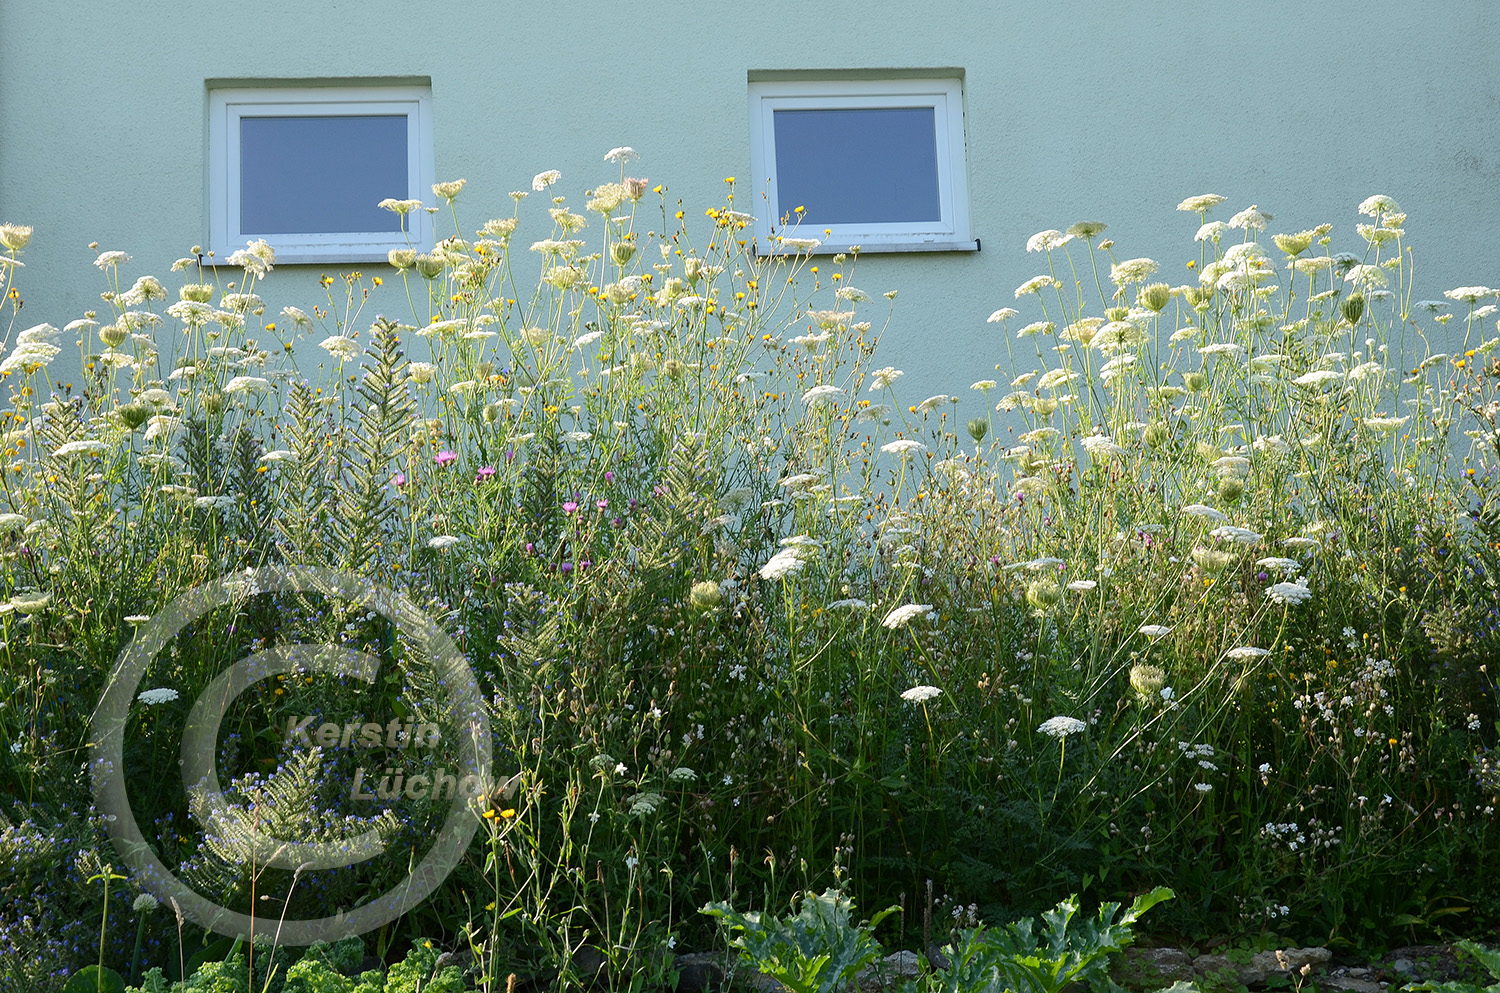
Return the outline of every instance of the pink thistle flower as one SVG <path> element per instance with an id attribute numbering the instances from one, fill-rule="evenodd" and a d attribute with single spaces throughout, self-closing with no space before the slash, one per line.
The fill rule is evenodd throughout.
<path id="1" fill-rule="evenodd" d="M 487 479 L 496 475 L 497 470 L 491 466 L 486 466 L 479 469 L 476 476 L 476 482 L 482 482 Z"/>
<path id="2" fill-rule="evenodd" d="M 577 511 L 578 507 L 577 503 L 573 501 L 567 501 L 562 504 L 562 509 L 565 514 L 571 514 Z"/>
<path id="3" fill-rule="evenodd" d="M 449 450 L 441 450 L 435 457 L 436 464 L 444 466 L 457 460 L 457 454 Z"/>

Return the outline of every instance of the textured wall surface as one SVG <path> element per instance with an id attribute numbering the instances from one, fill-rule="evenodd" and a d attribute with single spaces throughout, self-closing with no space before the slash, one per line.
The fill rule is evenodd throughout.
<path id="1" fill-rule="evenodd" d="M 965 413 L 979 410 L 966 386 L 1006 362 L 1005 345 L 984 318 L 1041 268 L 1023 247 L 1031 232 L 1090 219 L 1107 221 L 1120 258 L 1148 255 L 1162 262 L 1162 279 L 1184 282 L 1197 217 L 1173 211 L 1181 197 L 1211 191 L 1230 197 L 1218 218 L 1255 202 L 1276 216 L 1268 233 L 1336 223 L 1335 250 L 1361 251 L 1354 206 L 1370 193 L 1389 193 L 1407 210 L 1420 298 L 1460 284 L 1500 282 L 1494 243 L 1500 214 L 1500 8 L 1487 0 L 1239 4 L 1056 0 L 1050 3 L 874 0 L 837 8 L 774 0 L 746 4 L 594 3 L 415 5 L 407 2 L 271 0 L 248 7 L 196 8 L 154 0 L 131 4 L 0 1 L 0 220 L 34 225 L 22 328 L 44 320 L 60 326 L 96 304 L 103 285 L 88 243 L 131 252 L 125 276 L 166 273 L 170 261 L 206 239 L 206 94 L 210 83 L 430 77 L 438 179 L 468 178 L 460 203 L 466 230 L 512 209 L 506 194 L 545 168 L 561 168 L 571 201 L 615 172 L 601 160 L 609 147 L 629 143 L 644 156 L 631 170 L 665 184 L 696 213 L 723 194 L 723 176 L 749 177 L 746 78 L 757 70 L 955 68 L 964 74 L 971 203 L 981 253 L 866 256 L 855 284 L 872 292 L 900 288 L 897 314 L 877 359 L 907 369 L 910 393 L 965 393 Z M 282 267 L 262 288 L 269 305 L 320 302 L 319 268 Z M 545 236 L 537 209 L 518 238 Z"/>

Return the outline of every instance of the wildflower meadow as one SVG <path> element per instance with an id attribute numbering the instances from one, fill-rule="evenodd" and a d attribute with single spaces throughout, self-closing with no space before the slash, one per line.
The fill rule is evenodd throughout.
<path id="1" fill-rule="evenodd" d="M 762 945 L 775 914 L 842 935 L 858 906 L 885 948 L 980 948 L 982 931 L 1064 904 L 1128 921 L 1184 938 L 1279 936 L 1351 950 L 1491 930 L 1500 922 L 1500 732 L 1492 665 L 1500 665 L 1500 372 L 1494 288 L 1470 286 L 1418 301 L 1400 206 L 1377 195 L 1307 232 L 1276 233 L 1270 215 L 1205 194 L 1182 201 L 1182 246 L 1170 261 L 1133 257 L 1096 221 L 1035 234 L 1024 247 L 1039 274 L 994 303 L 994 346 L 948 395 L 910 396 L 878 347 L 900 294 L 862 279 L 858 247 L 828 256 L 810 231 L 755 245 L 742 190 L 704 211 L 629 173 L 633 152 L 617 148 L 592 178 L 545 173 L 511 197 L 445 181 L 428 201 L 385 201 L 402 219 L 432 209 L 450 233 L 433 248 L 323 277 L 324 297 L 274 312 L 261 299 L 276 250 L 259 241 L 225 259 L 137 260 L 111 246 L 96 257 L 99 311 L 36 325 L 7 297 L 0 378 L 0 989 L 88 988 L 330 990 L 670 988 L 676 953 Z M 29 227 L 0 225 L 2 290 L 25 289 Z M 376 920 L 303 950 L 292 921 Z M 999 966 L 922 988 L 1030 988 Z M 82 376 L 62 384 L 51 370 L 76 341 Z M 822 988 L 780 959 L 791 988 Z M 1004 939 L 1034 949 L 1029 923 Z"/>

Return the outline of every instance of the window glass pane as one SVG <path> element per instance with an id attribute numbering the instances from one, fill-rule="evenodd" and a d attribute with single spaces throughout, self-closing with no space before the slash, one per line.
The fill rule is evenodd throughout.
<path id="1" fill-rule="evenodd" d="M 814 227 L 831 224 L 941 221 L 937 172 L 935 111 L 932 107 L 774 110 L 776 173 L 779 206 L 783 214 L 804 205 L 803 223 Z"/>
<path id="2" fill-rule="evenodd" d="M 366 116 L 244 116 L 240 118 L 240 230 L 246 235 L 391 232 L 400 230 L 400 217 L 376 206 L 383 199 L 408 197 L 407 116 L 403 115 Z"/>

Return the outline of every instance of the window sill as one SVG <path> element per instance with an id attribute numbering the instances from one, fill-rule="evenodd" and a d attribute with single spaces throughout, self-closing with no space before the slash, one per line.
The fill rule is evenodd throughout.
<path id="1" fill-rule="evenodd" d="M 267 238 L 276 254 L 276 266 L 309 265 L 324 265 L 388 263 L 389 249 L 330 250 L 277 248 L 273 240 Z M 227 254 L 204 259 L 204 264 L 210 266 L 228 266 Z"/>
<path id="2" fill-rule="evenodd" d="M 929 253 L 943 252 L 952 253 L 979 252 L 981 248 L 980 239 L 952 241 L 890 241 L 858 244 L 859 255 L 881 253 Z M 840 243 L 831 239 L 809 252 L 782 250 L 761 253 L 757 244 L 755 251 L 756 256 L 792 255 L 796 254 L 829 255 L 851 252 L 853 245 Z"/>

